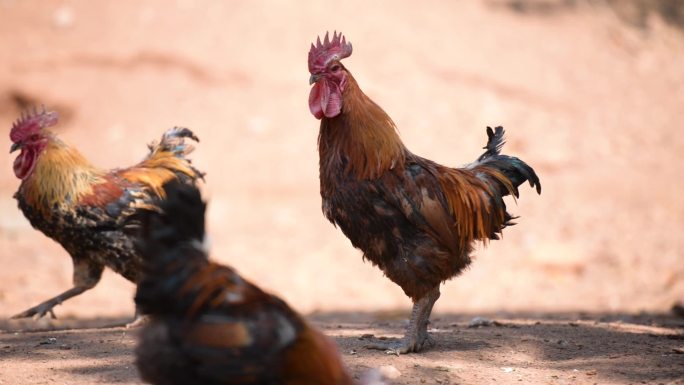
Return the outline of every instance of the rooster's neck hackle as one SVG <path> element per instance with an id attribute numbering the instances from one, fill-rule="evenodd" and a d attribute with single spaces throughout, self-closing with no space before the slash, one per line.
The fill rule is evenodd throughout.
<path id="1" fill-rule="evenodd" d="M 352 75 L 347 72 L 347 83 L 343 92 L 343 103 L 342 112 L 336 117 L 322 119 L 319 137 L 319 150 L 323 167 L 324 160 L 329 164 L 344 168 L 345 173 L 360 179 L 371 179 L 376 178 L 386 171 L 395 167 L 402 167 L 408 152 L 398 135 L 395 124 L 386 112 L 362 92 Z"/>
<path id="2" fill-rule="evenodd" d="M 69 146 L 53 135 L 49 133 L 47 146 L 37 158 L 35 169 L 22 183 L 19 192 L 23 196 L 27 203 L 45 213 L 49 213 L 50 209 L 56 206 L 66 204 L 66 205 L 75 204 L 79 198 L 92 193 L 92 186 L 103 181 L 104 172 L 91 165 L 76 149 Z"/>

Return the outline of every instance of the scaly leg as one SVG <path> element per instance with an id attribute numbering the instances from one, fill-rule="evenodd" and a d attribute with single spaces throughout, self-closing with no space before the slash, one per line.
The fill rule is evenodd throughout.
<path id="1" fill-rule="evenodd" d="M 86 258 L 73 258 L 74 268 L 73 278 L 74 286 L 70 289 L 21 313 L 15 315 L 11 317 L 12 319 L 33 317 L 36 318 L 41 318 L 49 313 L 52 318 L 56 318 L 53 308 L 68 299 L 76 296 L 95 286 L 100 279 L 104 268 L 104 266 Z"/>
<path id="2" fill-rule="evenodd" d="M 435 344 L 434 339 L 427 333 L 427 326 L 429 322 L 429 317 L 434 304 L 440 296 L 439 287 L 436 287 L 414 303 L 409 325 L 403 340 L 381 343 L 375 343 L 367 345 L 366 348 L 373 349 L 384 350 L 389 354 L 404 354 L 412 352 L 417 352 Z"/>
<path id="3" fill-rule="evenodd" d="M 12 319 L 34 317 L 41 318 L 48 313 L 51 315 L 51 318 L 57 318 L 53 311 L 53 307 L 60 304 L 64 301 L 80 294 L 89 289 L 85 287 L 74 287 L 55 297 L 41 303 L 21 313 L 15 315 L 11 317 Z"/>

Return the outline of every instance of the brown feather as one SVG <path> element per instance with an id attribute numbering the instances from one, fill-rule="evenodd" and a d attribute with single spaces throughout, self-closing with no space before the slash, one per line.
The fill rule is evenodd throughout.
<path id="1" fill-rule="evenodd" d="M 237 349 L 247 347 L 252 344 L 253 340 L 247 327 L 243 322 L 227 322 L 225 321 L 221 323 L 195 323 L 190 326 L 185 338 L 192 340 L 194 344 L 211 348 L 222 349 Z"/>
<path id="2" fill-rule="evenodd" d="M 364 257 L 379 267 L 413 299 L 417 300 L 444 281 L 458 274 L 469 264 L 474 242 L 498 239 L 497 234 L 510 223 L 511 216 L 507 213 L 503 197 L 517 194 L 517 185 L 528 176 L 536 180 L 533 170 L 516 158 L 498 155 L 502 139 L 491 132 L 486 155 L 470 166 L 463 168 L 446 167 L 413 154 L 404 146 L 390 117 L 375 103 L 363 93 L 350 73 L 344 68 L 346 76 L 341 113 L 335 117 L 322 119 L 318 142 L 320 157 L 320 183 L 324 214 L 330 221 L 339 226 L 355 247 L 364 251 Z M 516 178 L 515 186 L 511 176 Z"/>
<path id="3" fill-rule="evenodd" d="M 139 164 L 130 168 L 119 171 L 119 177 L 127 180 L 132 183 L 138 183 L 148 186 L 159 197 L 164 198 L 164 191 L 162 187 L 165 183 L 177 177 L 178 172 L 194 179 L 199 177 L 194 169 L 188 164 L 187 160 L 176 157 L 172 152 L 164 151 L 153 152 L 148 159 L 146 159 Z"/>
<path id="4" fill-rule="evenodd" d="M 92 185 L 92 192 L 89 194 L 83 194 L 79 200 L 79 204 L 88 206 L 101 207 L 120 198 L 123 193 L 123 189 L 122 185 L 126 185 L 122 181 L 116 178 L 112 174 L 108 174 L 103 177 L 103 181 L 104 182 Z"/>
<path id="5" fill-rule="evenodd" d="M 141 342 L 136 350 L 137 365 L 144 380 L 154 384 L 287 384 L 318 385 L 329 384 L 348 385 L 352 384 L 333 342 L 311 326 L 281 299 L 264 291 L 239 275 L 234 269 L 209 261 L 205 249 L 199 246 L 205 238 L 204 223 L 205 205 L 197 188 L 176 181 L 164 186 L 167 198 L 159 203 L 160 210 L 140 212 L 141 236 L 137 246 L 145 261 L 145 273 L 138 287 L 135 300 L 140 310 L 150 315 L 151 321 L 141 332 Z"/>
<path id="6" fill-rule="evenodd" d="M 505 206 L 497 206 L 493 204 L 497 201 L 496 195 L 500 193 L 493 190 L 492 185 L 485 183 L 483 179 L 477 177 L 474 171 L 451 168 L 440 166 L 436 174 L 446 198 L 451 216 L 458 235 L 459 245 L 462 250 L 474 241 L 482 241 L 486 243 L 491 237 L 492 232 L 499 232 L 504 226 L 506 219 L 506 211 Z M 487 175 L 503 184 L 511 193 L 513 188 L 510 181 L 501 173 L 491 168 L 479 167 L 476 171 Z"/>
<path id="7" fill-rule="evenodd" d="M 317 385 L 321 384 L 342 385 L 350 385 L 355 384 L 345 370 L 336 347 L 332 341 L 302 320 L 303 327 L 292 347 L 288 350 L 284 359 L 284 385 Z"/>
<path id="8" fill-rule="evenodd" d="M 406 151 L 396 131 L 395 125 L 391 118 L 376 104 L 361 91 L 353 77 L 349 73 L 348 83 L 343 94 L 344 98 L 344 112 L 336 119 L 323 119 L 322 124 L 321 135 L 319 135 L 319 151 L 327 156 L 320 158 L 336 164 L 345 164 L 345 174 L 350 174 L 361 180 L 376 178 L 385 171 L 396 166 L 401 166 L 405 162 Z"/>

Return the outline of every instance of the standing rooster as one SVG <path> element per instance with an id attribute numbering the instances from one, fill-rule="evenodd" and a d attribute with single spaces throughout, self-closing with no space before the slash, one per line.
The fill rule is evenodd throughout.
<path id="1" fill-rule="evenodd" d="M 102 170 L 90 164 L 76 149 L 69 146 L 47 129 L 57 123 L 57 113 L 43 110 L 24 115 L 11 127 L 10 138 L 13 143 L 10 152 L 22 150 L 14 162 L 14 173 L 22 182 L 15 196 L 20 209 L 34 227 L 62 245 L 72 258 L 74 267 L 72 288 L 13 317 L 41 317 L 48 313 L 54 317 L 53 307 L 96 286 L 106 265 L 135 284 L 139 278 L 141 259 L 133 247 L 132 239 L 123 232 L 126 219 L 140 207 L 148 207 L 159 197 L 163 197 L 162 183 L 175 179 L 190 183 L 203 176 L 185 157 L 193 148 L 185 142 L 184 137 L 199 141 L 188 128 L 172 128 L 163 135 L 159 143 L 150 145 L 150 154 L 140 163 L 130 168 L 110 170 Z"/>
<path id="2" fill-rule="evenodd" d="M 141 234 L 137 245 L 145 260 L 143 277 L 138 287 L 135 299 L 140 310 L 151 318 L 141 331 L 140 341 L 136 350 L 137 366 L 144 380 L 153 384 L 228 384 L 351 385 L 352 381 L 345 369 L 334 343 L 315 329 L 278 297 L 268 294 L 241 277 L 231 268 L 209 261 L 203 245 L 205 229 L 204 217 L 205 205 L 198 190 L 192 186 L 171 182 L 165 186 L 166 200 L 159 205 L 161 210 L 142 211 L 137 219 L 141 224 Z"/>
<path id="3" fill-rule="evenodd" d="M 484 152 L 475 162 L 463 168 L 446 167 L 411 153 L 401 141 L 391 118 L 361 90 L 352 75 L 340 61 L 352 54 L 352 45 L 341 35 L 335 33 L 331 41 L 326 33 L 323 43 L 319 40 L 309 49 L 308 64 L 312 88 L 309 99 L 310 112 L 321 121 L 318 142 L 320 158 L 320 185 L 324 215 L 341 229 L 355 247 L 363 251 L 364 257 L 380 268 L 388 278 L 400 286 L 414 303 L 410 322 L 403 341 L 368 346 L 396 353 L 416 352 L 433 343 L 427 328 L 432 307 L 440 295 L 439 287 L 442 282 L 456 276 L 471 262 L 470 257 L 475 241 L 496 240 L 504 227 L 511 225 L 512 216 L 507 212 L 503 197 L 510 194 L 518 197 L 518 186 L 527 181 L 540 193 L 540 182 L 533 169 L 520 159 L 499 154 L 504 143 L 502 127 L 486 128 L 489 139 Z"/>

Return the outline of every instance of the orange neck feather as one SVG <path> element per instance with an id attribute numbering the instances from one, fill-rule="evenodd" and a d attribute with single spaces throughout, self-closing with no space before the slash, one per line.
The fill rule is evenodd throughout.
<path id="1" fill-rule="evenodd" d="M 321 167 L 325 165 L 343 167 L 346 174 L 351 174 L 360 179 L 374 179 L 389 169 L 403 166 L 408 151 L 401 142 L 394 123 L 385 111 L 364 94 L 351 74 L 347 72 L 347 82 L 343 94 L 342 112 L 334 118 L 322 118 L 319 136 L 319 150 L 321 158 Z"/>
<path id="2" fill-rule="evenodd" d="M 38 157 L 33 172 L 21 183 L 20 192 L 26 200 L 28 204 L 41 210 L 49 210 L 56 205 L 67 204 L 74 204 L 80 197 L 92 193 L 92 185 L 104 182 L 104 172 L 91 165 L 76 149 L 67 145 L 51 133 L 47 133 L 48 143 L 46 147 Z"/>

